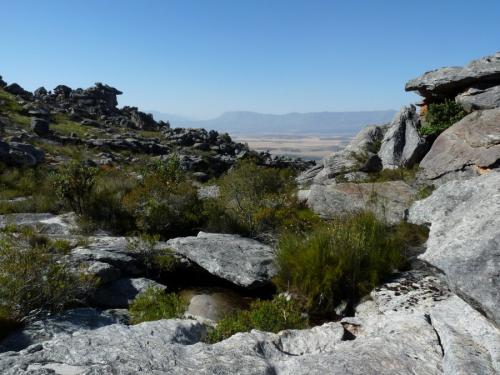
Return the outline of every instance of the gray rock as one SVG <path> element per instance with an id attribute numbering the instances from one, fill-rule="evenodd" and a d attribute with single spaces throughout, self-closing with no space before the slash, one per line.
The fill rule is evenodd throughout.
<path id="1" fill-rule="evenodd" d="M 166 286 L 145 278 L 137 278 L 133 279 L 127 278 L 123 278 L 103 286 L 96 291 L 93 297 L 94 302 L 100 306 L 116 308 L 126 308 L 133 301 L 136 296 L 150 287 L 154 287 L 162 289 L 166 289 Z"/>
<path id="2" fill-rule="evenodd" d="M 352 141 L 342 150 L 324 158 L 323 163 L 324 168 L 316 174 L 313 179 L 313 183 L 321 183 L 336 176 L 347 173 L 356 171 L 369 172 L 379 171 L 382 167 L 381 161 L 377 154 L 380 144 L 387 127 L 375 126 L 369 126 L 360 131 Z M 311 179 L 305 176 L 301 179 Z M 312 170 L 308 173 L 312 174 Z"/>
<path id="3" fill-rule="evenodd" d="M 453 98 L 470 87 L 478 83 L 486 83 L 492 86 L 500 84 L 500 51 L 495 54 L 473 61 L 464 67 L 448 67 L 435 70 L 426 73 L 419 77 L 409 81 L 405 87 L 405 91 L 418 91 L 423 97 L 431 99 L 436 98 L 440 99 L 447 98 Z"/>
<path id="4" fill-rule="evenodd" d="M 500 107 L 500 85 L 484 89 L 475 88 L 471 88 L 464 92 L 456 96 L 455 101 L 461 104 L 464 109 L 469 112 L 475 110 L 491 109 Z"/>
<path id="5" fill-rule="evenodd" d="M 34 91 L 34 96 L 38 98 L 41 98 L 49 93 L 47 91 L 43 86 L 41 87 L 40 87 Z"/>
<path id="6" fill-rule="evenodd" d="M 414 189 L 402 181 L 393 181 L 377 183 L 337 183 L 330 181 L 329 183 L 319 184 L 313 184 L 307 196 L 307 203 L 310 208 L 319 215 L 324 218 L 332 218 L 338 215 L 363 210 L 370 210 L 374 212 L 379 219 L 392 223 L 397 223 L 405 218 L 405 212 L 410 206 L 414 199 L 415 193 Z"/>
<path id="7" fill-rule="evenodd" d="M 0 141 L 0 161 L 8 165 L 21 166 L 26 166 L 30 167 L 41 163 L 44 159 L 44 152 L 36 148 L 30 144 L 15 142 L 5 143 L 7 142 Z"/>
<path id="8" fill-rule="evenodd" d="M 500 373 L 500 333 L 498 329 L 478 312 L 458 297 L 454 296 L 446 301 L 437 305 L 431 312 L 430 317 L 432 324 L 439 336 L 444 351 L 443 366 L 444 374 L 451 375 L 467 375 L 471 374 L 492 375 Z"/>
<path id="9" fill-rule="evenodd" d="M 276 271 L 274 263 L 275 256 L 272 248 L 252 239 L 244 238 L 237 235 L 205 233 L 201 232 L 195 237 L 188 237 L 171 239 L 165 244 L 177 254 L 188 259 L 206 270 L 210 273 L 240 286 L 249 288 L 261 286 L 270 282 Z"/>
<path id="10" fill-rule="evenodd" d="M 417 224 L 430 223 L 431 227 L 426 251 L 421 258 L 444 272 L 449 284 L 454 291 L 497 323 L 500 324 L 500 253 L 500 172 L 492 172 L 466 181 L 451 181 L 441 186 L 429 197 L 414 204 L 409 211 L 409 220 Z"/>
<path id="11" fill-rule="evenodd" d="M 78 332 L 82 332 L 121 322 L 109 313 L 105 312 L 101 312 L 92 308 L 79 308 L 64 312 L 63 314 L 51 316 L 29 323 L 21 329 L 12 333 L 0 342 L 0 352 L 9 351 L 18 351 L 32 345 L 47 341 L 58 335 L 64 334 L 69 335 Z"/>
<path id="12" fill-rule="evenodd" d="M 420 116 L 416 111 L 416 107 L 412 105 L 407 107 L 403 107 L 399 113 L 395 117 L 391 123 L 382 141 L 381 147 L 378 153 L 384 169 L 392 169 L 402 167 L 411 167 L 422 159 L 428 149 L 428 145 L 424 138 L 420 136 L 418 130 L 420 126 Z"/>
<path id="13" fill-rule="evenodd" d="M 438 184 L 451 179 L 467 178 L 478 175 L 486 169 L 499 167 L 500 161 L 500 108 L 474 112 L 468 115 L 438 136 L 430 150 L 420 163 L 423 177 Z"/>
<path id="14" fill-rule="evenodd" d="M 297 185 L 304 188 L 312 184 L 315 177 L 322 171 L 324 167 L 323 163 L 321 163 L 314 166 L 313 166 L 300 174 L 296 179 Z"/>
<path id="15" fill-rule="evenodd" d="M 40 136 L 44 136 L 48 134 L 49 134 L 50 130 L 48 121 L 44 119 L 35 117 L 31 117 L 31 130 Z"/>
<path id="16" fill-rule="evenodd" d="M 0 215 L 0 228 L 3 228 L 8 225 L 25 226 L 33 227 L 39 232 L 43 234 L 66 236 L 76 230 L 76 217 L 72 213 L 60 215 L 55 215 L 48 213 L 17 213 L 13 214 Z"/>
<path id="17" fill-rule="evenodd" d="M 197 191 L 198 198 L 201 199 L 215 199 L 219 197 L 220 193 L 220 189 L 218 185 L 208 185 L 204 186 L 200 186 Z"/>
<path id="18" fill-rule="evenodd" d="M 2 89 L 11 94 L 20 96 L 24 98 L 29 98 L 32 94 L 29 92 L 23 89 L 20 85 L 16 83 L 13 83 L 3 87 L 4 88 Z"/>

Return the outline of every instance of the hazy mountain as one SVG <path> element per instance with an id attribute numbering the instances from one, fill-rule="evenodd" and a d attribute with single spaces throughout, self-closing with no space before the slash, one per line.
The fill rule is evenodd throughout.
<path id="1" fill-rule="evenodd" d="M 243 134 L 247 135 L 264 134 L 305 134 L 326 135 L 330 134 L 341 135 L 351 135 L 356 133 L 365 126 L 371 124 L 382 124 L 390 121 L 396 112 L 392 110 L 384 111 L 335 112 L 290 113 L 281 115 L 267 114 L 245 111 L 239 111 L 227 112 L 215 119 L 199 121 L 170 121 L 172 126 L 213 129 L 228 132 L 232 134 Z"/>
<path id="2" fill-rule="evenodd" d="M 171 123 L 183 122 L 196 121 L 194 120 L 196 119 L 185 116 L 168 113 L 159 112 L 159 111 L 150 110 L 145 112 L 152 114 L 156 121 L 160 121 L 161 120 L 166 122 L 168 121 Z"/>

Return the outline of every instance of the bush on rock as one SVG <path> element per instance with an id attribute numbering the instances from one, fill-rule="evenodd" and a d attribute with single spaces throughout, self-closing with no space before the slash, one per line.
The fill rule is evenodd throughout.
<path id="1" fill-rule="evenodd" d="M 185 310 L 185 303 L 177 294 L 173 293 L 166 294 L 161 288 L 150 287 L 138 295 L 130 305 L 129 310 L 132 324 L 137 324 L 143 322 L 164 319 L 181 318 Z"/>

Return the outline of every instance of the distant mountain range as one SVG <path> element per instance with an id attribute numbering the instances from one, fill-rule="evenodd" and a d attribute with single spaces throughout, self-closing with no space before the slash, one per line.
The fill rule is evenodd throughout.
<path id="1" fill-rule="evenodd" d="M 158 117 L 159 112 L 153 113 L 156 119 L 169 120 L 173 127 L 184 127 L 212 129 L 238 135 L 323 135 L 353 135 L 366 125 L 388 123 L 397 111 L 391 110 L 383 111 L 334 112 L 289 113 L 280 115 L 243 111 L 227 112 L 212 120 L 192 121 L 173 116 L 168 119 L 168 115 L 161 114 L 163 118 Z"/>

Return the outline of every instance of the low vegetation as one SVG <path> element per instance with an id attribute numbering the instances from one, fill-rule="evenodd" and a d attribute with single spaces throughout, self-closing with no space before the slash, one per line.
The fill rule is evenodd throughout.
<path id="1" fill-rule="evenodd" d="M 20 229 L 7 226 L 0 235 L 0 320 L 12 322 L 23 322 L 35 318 L 44 312 L 59 312 L 70 306 L 81 302 L 95 286 L 95 280 L 82 271 L 72 270 L 64 263 L 63 256 L 70 250 L 67 242 L 58 241 L 54 242 L 43 236 L 37 234 L 28 228 Z"/>
<path id="2" fill-rule="evenodd" d="M 281 237 L 278 247 L 278 260 L 279 272 L 275 281 L 282 290 L 287 290 L 298 297 L 312 314 L 332 317 L 336 306 L 343 302 L 353 303 L 372 289 L 395 270 L 405 265 L 405 250 L 407 242 L 405 224 L 392 228 L 381 222 L 370 212 L 362 212 L 336 218 L 330 222 L 317 227 L 305 234 L 290 233 Z"/>
<path id="3" fill-rule="evenodd" d="M 174 293 L 167 294 L 164 290 L 154 287 L 150 287 L 138 295 L 131 304 L 129 308 L 131 323 L 136 324 L 143 322 L 163 319 L 180 318 L 184 313 L 186 305 L 182 298 Z"/>
<path id="4" fill-rule="evenodd" d="M 308 324 L 307 318 L 302 313 L 299 305 L 295 300 L 282 296 L 276 296 L 272 301 L 264 301 L 258 300 L 253 302 L 248 310 L 242 310 L 229 315 L 219 321 L 216 327 L 207 334 L 206 342 L 213 343 L 226 339 L 238 332 L 246 332 L 255 329 L 268 332 L 278 332 L 287 329 L 299 329 L 306 328 Z"/>
<path id="5" fill-rule="evenodd" d="M 461 105 L 452 100 L 447 100 L 441 103 L 433 103 L 429 104 L 427 109 L 424 113 L 423 124 L 420 130 L 421 134 L 433 137 L 437 137 L 442 132 L 467 115 L 467 112 L 463 109 Z"/>
<path id="6" fill-rule="evenodd" d="M 178 262 L 174 256 L 172 250 L 167 248 L 160 248 L 157 246 L 160 238 L 159 235 L 150 235 L 145 234 L 128 239 L 128 249 L 138 255 L 138 258 L 144 266 L 146 270 L 146 276 L 150 276 L 159 277 L 163 273 L 174 270 Z"/>

